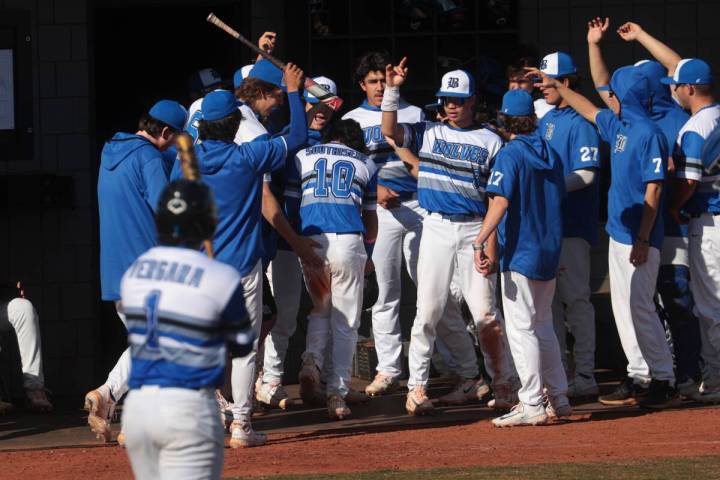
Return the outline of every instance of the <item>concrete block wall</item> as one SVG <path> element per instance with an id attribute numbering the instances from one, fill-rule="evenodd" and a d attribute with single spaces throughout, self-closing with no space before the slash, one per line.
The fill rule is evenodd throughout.
<path id="1" fill-rule="evenodd" d="M 86 0 L 0 0 L 0 16 L 4 9 L 30 11 L 32 20 L 31 31 L 33 80 L 34 138 L 34 159 L 23 161 L 1 157 L 0 174 L 53 174 L 72 177 L 75 195 L 73 208 L 0 210 L 0 281 L 22 280 L 40 316 L 46 384 L 57 395 L 78 394 L 93 383 L 95 346 L 94 335 L 99 308 L 96 235 L 95 165 L 96 160 L 91 152 L 91 94 L 88 39 L 88 5 Z"/>

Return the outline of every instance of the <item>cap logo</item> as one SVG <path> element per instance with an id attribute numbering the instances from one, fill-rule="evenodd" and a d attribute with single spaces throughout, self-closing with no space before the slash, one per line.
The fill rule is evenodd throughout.
<path id="1" fill-rule="evenodd" d="M 317 84 L 321 87 L 328 92 L 332 92 L 331 91 L 330 85 L 324 84 Z"/>
<path id="2" fill-rule="evenodd" d="M 543 58 L 540 63 L 540 70 L 544 70 L 547 69 L 547 59 Z"/>
<path id="3" fill-rule="evenodd" d="M 545 139 L 549 141 L 553 138 L 554 132 L 555 127 L 553 123 L 548 122 L 546 125 Z"/>
<path id="4" fill-rule="evenodd" d="M 619 134 L 618 134 L 616 138 L 615 150 L 613 151 L 616 153 L 624 152 L 626 145 L 627 141 L 627 137 L 623 135 Z"/>
<path id="5" fill-rule="evenodd" d="M 457 77 L 449 77 L 448 80 L 447 88 L 459 88 L 459 78 Z"/>
<path id="6" fill-rule="evenodd" d="M 167 204 L 167 207 L 170 212 L 176 215 L 179 215 L 187 210 L 187 204 L 180 196 L 180 192 L 174 192 L 174 198 L 170 199 Z"/>

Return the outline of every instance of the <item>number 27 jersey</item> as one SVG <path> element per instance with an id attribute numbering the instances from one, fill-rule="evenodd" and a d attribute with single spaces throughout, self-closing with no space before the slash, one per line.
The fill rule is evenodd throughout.
<path id="1" fill-rule="evenodd" d="M 363 154 L 340 143 L 327 143 L 313 146 L 300 151 L 296 156 L 289 177 L 299 179 L 300 189 L 300 206 L 299 211 L 302 235 L 310 235 L 325 233 L 365 233 L 360 210 L 376 210 L 377 192 L 376 164 Z"/>

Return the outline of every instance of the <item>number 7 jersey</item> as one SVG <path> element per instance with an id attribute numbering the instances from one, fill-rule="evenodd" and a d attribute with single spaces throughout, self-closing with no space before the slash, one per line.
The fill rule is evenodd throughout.
<path id="1" fill-rule="evenodd" d="M 289 178 L 296 180 L 288 183 L 296 185 L 295 191 L 286 191 L 286 196 L 299 201 L 299 211 L 302 235 L 313 235 L 323 233 L 365 233 L 360 210 L 375 210 L 377 198 L 376 190 L 377 170 L 376 164 L 365 155 L 340 143 L 329 143 L 312 146 L 298 152 L 295 157 L 294 164 L 289 166 Z"/>

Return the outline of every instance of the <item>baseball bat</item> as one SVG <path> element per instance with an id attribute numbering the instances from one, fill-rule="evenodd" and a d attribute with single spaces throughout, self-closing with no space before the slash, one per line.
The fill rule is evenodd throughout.
<path id="1" fill-rule="evenodd" d="M 222 30 L 249 48 L 254 52 L 261 55 L 281 70 L 285 69 L 285 63 L 276 57 L 260 48 L 231 27 L 229 26 L 212 13 L 210 13 L 206 20 Z M 343 102 L 341 98 L 332 94 L 319 85 L 310 78 L 306 76 L 304 86 L 306 90 L 335 111 L 339 110 Z"/>
<path id="2" fill-rule="evenodd" d="M 192 137 L 188 134 L 184 132 L 177 136 L 176 141 L 176 145 L 181 164 L 183 175 L 187 180 L 195 181 L 200 179 L 200 173 Z M 203 245 L 209 258 L 214 258 L 212 242 L 209 238 L 203 241 Z"/>

